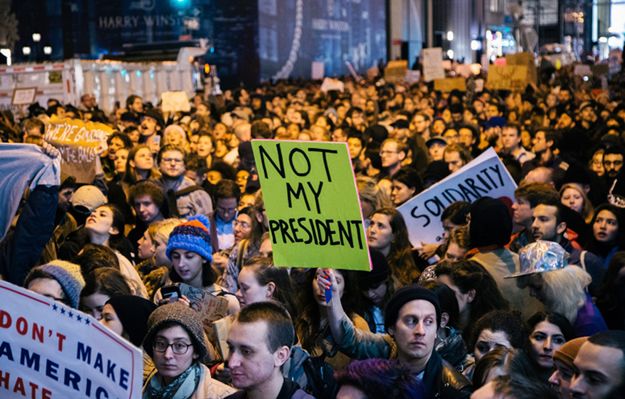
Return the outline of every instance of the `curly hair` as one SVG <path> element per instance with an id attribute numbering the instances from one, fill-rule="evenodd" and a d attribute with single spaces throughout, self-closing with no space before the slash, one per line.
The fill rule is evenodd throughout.
<path id="1" fill-rule="evenodd" d="M 525 323 L 522 318 L 521 313 L 517 311 L 493 310 L 480 318 L 473 327 L 471 337 L 467 345 L 472 351 L 475 346 L 481 332 L 485 330 L 489 330 L 495 332 L 499 331 L 505 333 L 509 341 L 513 348 L 526 351 L 529 347 L 529 334 Z"/>

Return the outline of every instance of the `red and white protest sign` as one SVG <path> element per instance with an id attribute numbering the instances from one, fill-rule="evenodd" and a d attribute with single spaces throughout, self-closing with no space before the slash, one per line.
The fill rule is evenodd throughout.
<path id="1" fill-rule="evenodd" d="M 132 399 L 141 397 L 143 361 L 140 350 L 99 323 L 92 317 L 50 299 L 4 281 L 0 281 L 0 398 L 54 399 L 79 398 L 109 399 L 116 398 Z"/>

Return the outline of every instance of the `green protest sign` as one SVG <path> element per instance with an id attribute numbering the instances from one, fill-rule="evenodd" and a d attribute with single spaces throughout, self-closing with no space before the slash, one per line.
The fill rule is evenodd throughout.
<path id="1" fill-rule="evenodd" d="M 253 140 L 252 144 L 255 161 L 262 189 L 265 207 L 269 220 L 269 228 L 272 240 L 275 265 L 287 267 L 331 268 L 353 270 L 370 270 L 369 257 L 355 181 L 346 143 L 309 142 L 268 140 Z"/>

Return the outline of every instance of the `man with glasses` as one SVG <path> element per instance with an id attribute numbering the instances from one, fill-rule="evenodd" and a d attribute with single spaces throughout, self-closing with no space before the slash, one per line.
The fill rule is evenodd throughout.
<path id="1" fill-rule="evenodd" d="M 211 215 L 213 211 L 212 201 L 208 193 L 199 186 L 195 185 L 194 181 L 185 176 L 186 169 L 185 164 L 186 153 L 181 147 L 173 145 L 165 145 L 160 150 L 157 157 L 157 161 L 162 175 L 159 182 L 167 197 L 170 213 L 174 216 L 179 216 L 184 218 L 200 214 L 207 216 Z"/>
<path id="2" fill-rule="evenodd" d="M 402 162 L 406 159 L 407 153 L 406 145 L 393 138 L 389 138 L 384 140 L 380 148 L 380 157 L 383 170 L 378 177 L 379 180 L 386 177 L 391 178 L 402 166 Z"/>

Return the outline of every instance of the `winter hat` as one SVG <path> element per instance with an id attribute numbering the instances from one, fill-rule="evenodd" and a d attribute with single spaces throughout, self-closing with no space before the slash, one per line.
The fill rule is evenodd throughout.
<path id="1" fill-rule="evenodd" d="M 78 308 L 80 298 L 80 294 L 85 285 L 85 281 L 81 273 L 80 266 L 76 264 L 60 260 L 54 260 L 46 264 L 33 268 L 26 278 L 23 286 L 27 286 L 31 281 L 37 278 L 50 278 L 56 280 L 61 287 L 67 299 L 68 304 L 73 308 Z"/>
<path id="2" fill-rule="evenodd" d="M 167 245 L 166 252 L 167 257 L 171 260 L 171 254 L 174 249 L 183 249 L 197 253 L 210 263 L 212 260 L 212 248 L 210 234 L 210 223 L 207 217 L 203 215 L 198 215 L 188 218 L 188 221 L 176 226 L 170 235 Z"/>
<path id="3" fill-rule="evenodd" d="M 84 185 L 75 191 L 72 197 L 71 202 L 74 207 L 81 206 L 87 208 L 91 212 L 103 204 L 107 203 L 107 199 L 104 195 L 100 189 L 93 185 Z"/>
<path id="4" fill-rule="evenodd" d="M 386 330 L 395 325 L 401 308 L 407 303 L 414 300 L 424 300 L 430 302 L 435 308 L 437 320 L 437 324 L 440 325 L 441 316 L 440 305 L 438 298 L 432 291 L 416 285 L 411 285 L 400 289 L 391 297 L 385 309 L 385 326 Z"/>
<path id="5" fill-rule="evenodd" d="M 590 338 L 586 336 L 573 339 L 569 341 L 564 344 L 557 350 L 555 352 L 553 356 L 554 360 L 558 360 L 570 366 L 572 366 L 575 358 L 579 350 L 583 344 Z"/>
<path id="6" fill-rule="evenodd" d="M 114 309 L 118 317 L 122 324 L 124 332 L 128 334 L 130 342 L 135 346 L 140 347 L 147 332 L 147 325 L 148 319 L 151 314 L 157 307 L 154 303 L 141 297 L 132 295 L 122 295 L 112 297 L 107 301 Z"/>
<path id="7" fill-rule="evenodd" d="M 208 343 L 204 332 L 200 314 L 188 306 L 180 302 L 175 302 L 160 306 L 149 316 L 147 324 L 147 332 L 142 346 L 149 356 L 153 358 L 153 344 L 156 333 L 162 329 L 161 326 L 165 323 L 172 322 L 181 326 L 188 334 L 194 347 L 194 350 L 199 356 L 200 363 L 208 357 Z"/>
<path id="8" fill-rule="evenodd" d="M 472 203 L 470 213 L 471 217 L 470 226 L 470 231 L 471 243 L 474 248 L 495 245 L 503 246 L 510 241 L 512 230 L 512 219 L 507 207 L 501 200 L 488 197 L 484 197 Z"/>

